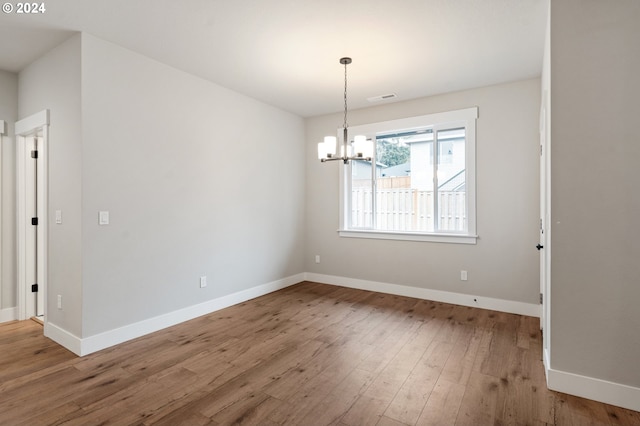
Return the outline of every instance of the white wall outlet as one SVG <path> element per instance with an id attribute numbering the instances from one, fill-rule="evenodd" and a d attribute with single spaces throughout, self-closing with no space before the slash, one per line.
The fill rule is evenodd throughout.
<path id="1" fill-rule="evenodd" d="M 467 281 L 468 279 L 468 275 L 466 270 L 461 270 L 460 273 L 460 280 L 463 281 Z"/>
<path id="2" fill-rule="evenodd" d="M 109 211 L 100 211 L 99 214 L 99 225 L 108 225 L 109 223 Z"/>
<path id="3" fill-rule="evenodd" d="M 61 295 L 57 295 L 57 309 L 61 310 L 62 308 L 62 297 Z"/>
<path id="4" fill-rule="evenodd" d="M 62 224 L 62 211 L 60 210 L 55 210 L 55 223 L 58 224 Z"/>
<path id="5" fill-rule="evenodd" d="M 318 264 L 320 263 L 320 255 L 315 255 L 315 263 Z"/>
<path id="6" fill-rule="evenodd" d="M 201 276 L 200 279 L 200 288 L 205 288 L 207 285 L 207 280 L 206 276 Z"/>

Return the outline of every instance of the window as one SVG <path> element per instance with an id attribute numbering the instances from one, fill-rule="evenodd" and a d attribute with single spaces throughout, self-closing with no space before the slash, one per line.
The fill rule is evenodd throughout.
<path id="1" fill-rule="evenodd" d="M 475 121 L 477 117 L 477 107 L 461 110 L 367 125 L 350 127 L 350 135 L 363 134 L 374 143 L 374 157 L 372 162 L 355 160 L 345 167 L 342 179 L 342 211 L 340 235 L 348 237 L 378 238 L 469 243 L 475 243 Z"/>

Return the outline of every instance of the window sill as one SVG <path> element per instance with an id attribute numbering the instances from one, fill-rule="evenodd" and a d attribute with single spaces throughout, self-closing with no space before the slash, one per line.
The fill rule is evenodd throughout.
<path id="1" fill-rule="evenodd" d="M 428 234 L 424 233 L 410 232 L 385 231 L 369 230 L 338 230 L 339 236 L 349 238 L 360 238 L 375 239 L 396 240 L 409 241 L 430 242 L 468 244 L 476 244 L 477 235 L 461 234 L 434 233 Z"/>

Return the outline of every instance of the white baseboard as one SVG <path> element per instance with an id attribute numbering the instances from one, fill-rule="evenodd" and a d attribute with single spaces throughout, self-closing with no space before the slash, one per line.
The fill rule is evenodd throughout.
<path id="1" fill-rule="evenodd" d="M 45 321 L 44 326 L 44 335 L 59 344 L 77 355 L 80 355 L 82 350 L 82 339 L 69 332 L 62 328 L 50 322 Z"/>
<path id="2" fill-rule="evenodd" d="M 45 324 L 45 335 L 81 357 L 98 351 L 145 335 L 216 311 L 293 285 L 304 281 L 304 274 L 302 273 L 251 288 L 185 308 L 95 335 L 84 338 L 79 338 L 63 330 L 51 323 Z"/>
<path id="3" fill-rule="evenodd" d="M 634 387 L 590 377 L 547 368 L 546 370 L 547 380 L 547 387 L 551 390 L 565 393 L 636 411 L 640 411 L 640 388 Z"/>
<path id="4" fill-rule="evenodd" d="M 393 284 L 335 276 L 312 273 L 305 273 L 305 279 L 309 281 L 371 291 L 410 297 L 467 306 L 536 317 L 540 317 L 540 305 L 472 295 Z"/>
<path id="5" fill-rule="evenodd" d="M 8 308 L 0 309 L 0 323 L 17 320 L 18 319 L 17 312 L 17 307 L 11 307 L 13 308 Z"/>
<path id="6" fill-rule="evenodd" d="M 45 323 L 45 335 L 79 356 L 83 356 L 160 330 L 278 290 L 306 280 L 328 284 L 430 300 L 532 316 L 539 316 L 539 305 L 503 300 L 406 286 L 312 273 L 301 273 L 288 277 L 175 311 L 81 339 L 52 323 Z"/>
<path id="7" fill-rule="evenodd" d="M 76 354 L 82 356 L 107 348 L 216 311 L 287 287 L 305 280 L 359 289 L 392 294 L 499 311 L 532 316 L 539 316 L 539 305 L 428 289 L 342 277 L 310 273 L 301 273 L 205 302 L 88 337 L 80 338 L 51 323 L 45 323 L 45 335 Z"/>
<path id="8" fill-rule="evenodd" d="M 550 368 L 550 360 L 549 353 L 548 349 L 544 348 L 543 349 L 543 360 L 542 358 L 544 369 L 545 367 L 545 371 L 548 371 Z M 548 374 L 546 374 L 547 380 L 547 388 L 548 386 Z"/>

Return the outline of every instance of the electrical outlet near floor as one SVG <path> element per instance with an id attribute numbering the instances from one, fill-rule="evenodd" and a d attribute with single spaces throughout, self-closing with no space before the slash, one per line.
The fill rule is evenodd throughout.
<path id="1" fill-rule="evenodd" d="M 467 281 L 468 279 L 468 275 L 466 270 L 461 270 L 460 273 L 460 280 L 463 281 Z"/>
<path id="2" fill-rule="evenodd" d="M 201 276 L 200 279 L 200 288 L 205 288 L 207 285 L 207 277 L 205 276 Z"/>

